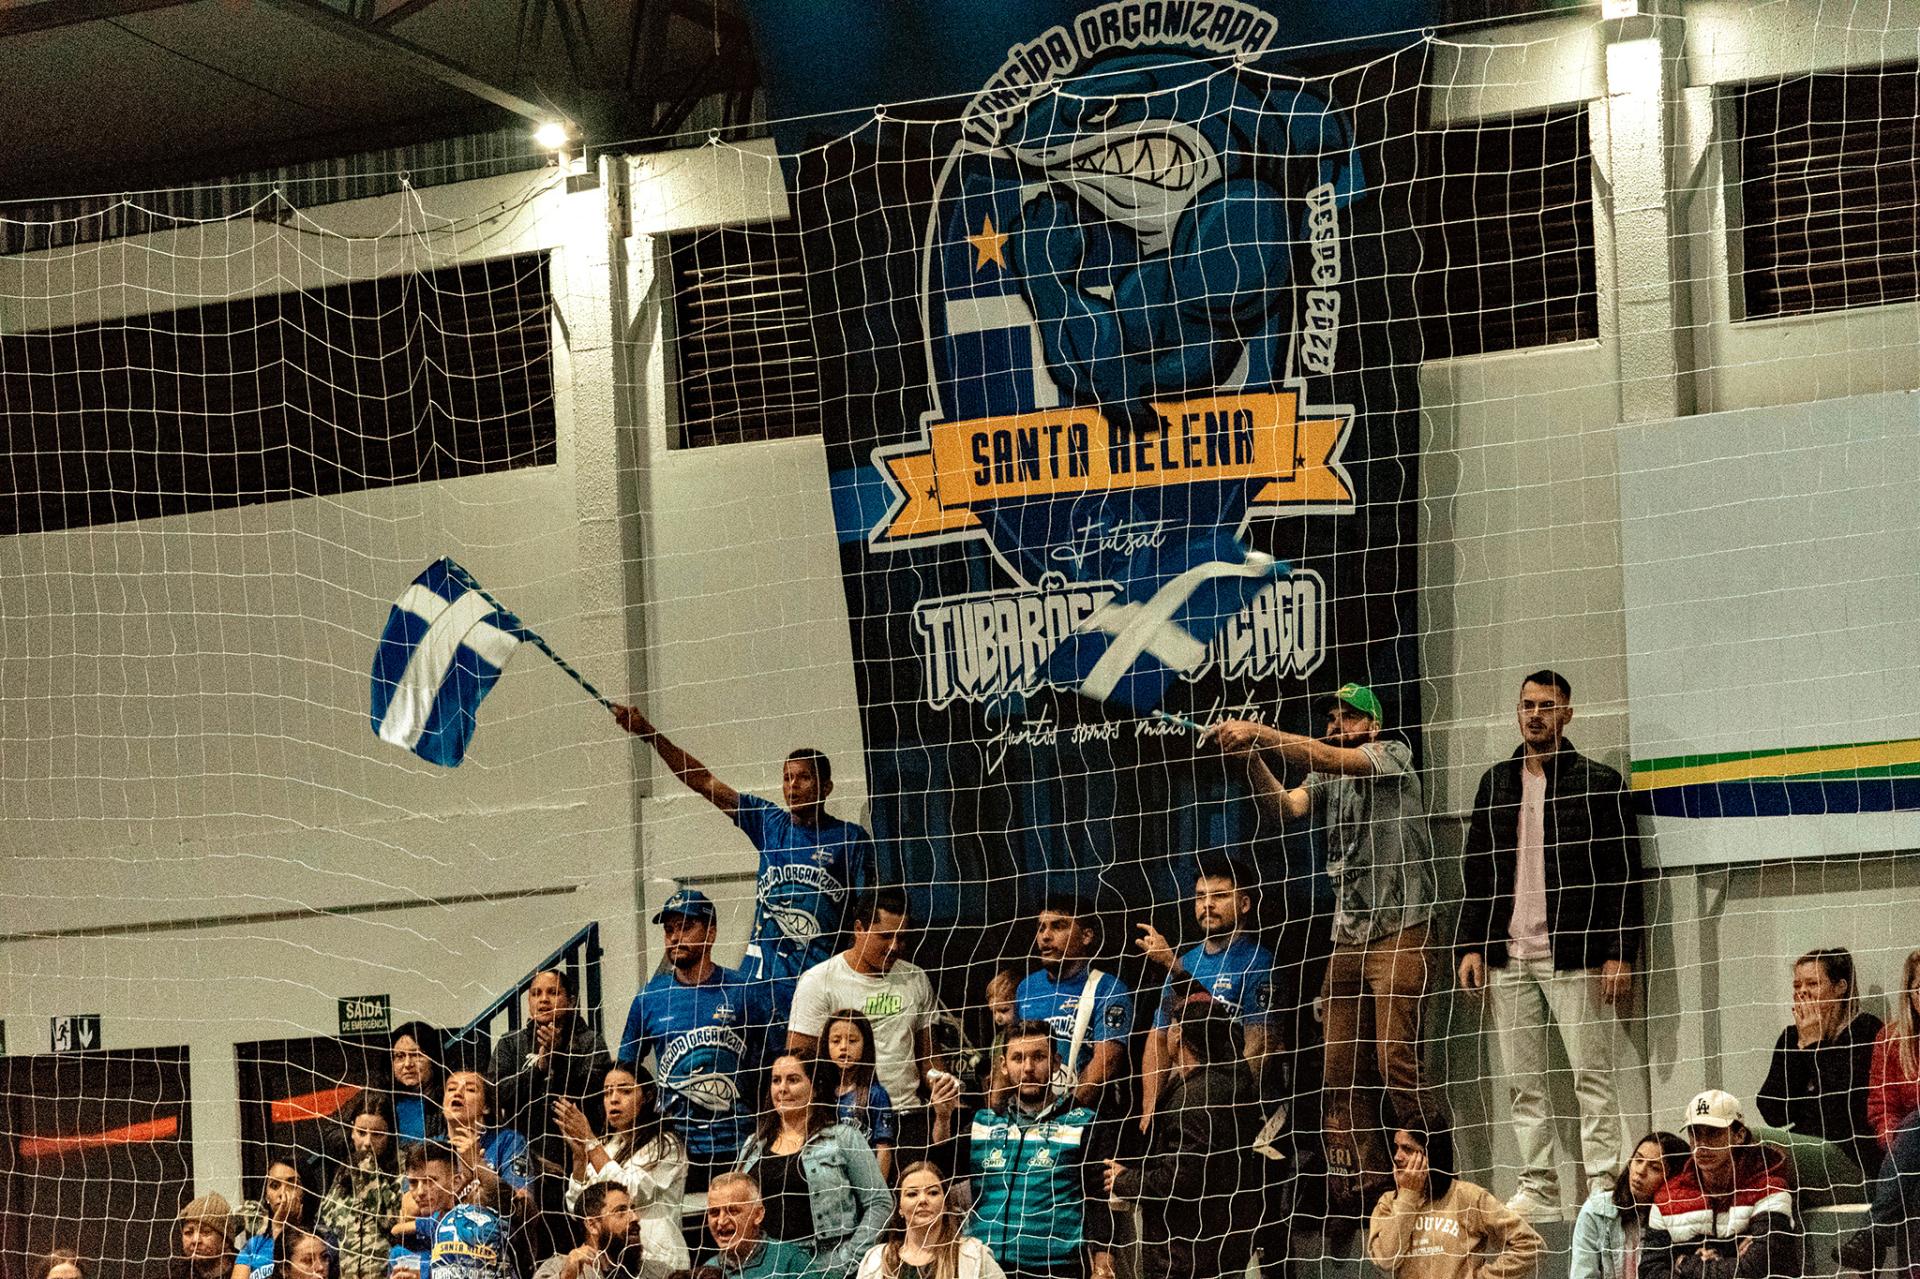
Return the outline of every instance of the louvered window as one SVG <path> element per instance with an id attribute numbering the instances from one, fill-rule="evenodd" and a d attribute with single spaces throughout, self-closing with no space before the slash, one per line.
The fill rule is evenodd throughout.
<path id="1" fill-rule="evenodd" d="M 1920 219 L 1915 216 L 1920 179 L 1920 68 L 1910 64 L 1803 76 L 1739 87 L 1731 94 L 1739 131 L 1742 274 L 1745 319 L 1803 314 L 1899 302 L 1920 297 Z"/>
<path id="2" fill-rule="evenodd" d="M 821 434 L 820 383 L 798 236 L 790 222 L 698 230 L 672 236 L 669 245 L 674 293 L 675 340 L 681 447 L 695 447 Z"/>
<path id="3" fill-rule="evenodd" d="M 0 534 L 47 531 L 367 490 L 556 462 L 548 258 L 531 255 L 61 329 L 0 335 L 0 435 L 9 445 L 0 473 Z"/>
<path id="4" fill-rule="evenodd" d="M 1427 359 L 1473 354 L 1594 338 L 1598 331 L 1591 191 L 1591 166 L 1585 107 L 1525 117 L 1482 121 L 1427 132 L 1421 139 L 1421 178 L 1416 200 L 1422 256 L 1418 285 Z"/>

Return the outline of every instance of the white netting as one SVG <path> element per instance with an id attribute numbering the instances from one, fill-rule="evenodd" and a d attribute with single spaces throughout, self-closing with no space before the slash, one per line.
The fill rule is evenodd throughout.
<path id="1" fill-rule="evenodd" d="M 272 1264 L 307 1276 L 311 1261 L 255 1210 L 293 1199 L 353 1279 L 415 1268 L 430 1238 L 395 1224 L 439 1207 L 440 1182 L 507 1211 L 521 1265 L 568 1253 L 583 1230 L 569 1176 L 692 1163 L 692 1188 L 627 1176 L 649 1260 L 679 1270 L 733 1236 L 698 1220 L 705 1179 L 746 1157 L 770 1199 L 770 1227 L 849 1274 L 894 1205 L 888 1179 L 925 1153 L 970 1180 L 970 1228 L 1011 1272 L 1069 1274 L 1094 1257 L 1151 1276 L 1387 1259 L 1444 1273 L 1475 1241 L 1584 1275 L 1573 1214 L 1626 1167 L 1633 1138 L 1739 1109 L 1775 1146 L 1793 1229 L 1739 1254 L 1810 1274 L 1868 1217 L 1901 1243 L 1899 1180 L 1920 1071 L 1905 1053 L 1920 758 L 1916 382 L 1915 30 L 1818 6 L 1690 6 L 1685 15 L 1488 28 L 1380 48 L 1279 49 L 1259 24 L 1136 40 L 1118 3 L 1013 48 L 972 96 L 780 126 L 782 141 L 636 153 L 335 204 L 273 196 L 228 218 L 188 219 L 153 196 L 59 223 L 0 207 L 0 475 L 0 819 L 6 833 L 4 1263 L 10 1276 L 60 1247 L 106 1278 Z M 831 1172 L 792 1155 L 780 1108 L 802 1085 L 780 1051 L 843 1047 L 842 1007 L 863 1012 L 892 1116 L 854 1068 Z M 1694 1225 L 1683 1173 L 1653 1215 L 1594 1206 L 1655 1274 Z M 632 1106 L 611 1058 L 646 1060 L 672 1141 L 616 1136 Z M 1462 1183 L 1429 1203 L 1393 1183 L 1414 1128 Z M 201 1259 L 179 1256 L 213 1193 L 234 1209 Z M 1774 1207 L 1758 1153 L 1737 1156 L 1742 1209 Z M 491 1078 L 492 1117 L 473 1120 L 472 1072 Z M 448 1139 L 452 1167 L 397 1157 Z"/>

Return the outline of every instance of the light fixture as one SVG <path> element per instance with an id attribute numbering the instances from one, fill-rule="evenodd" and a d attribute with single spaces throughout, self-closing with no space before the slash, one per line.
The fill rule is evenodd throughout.
<path id="1" fill-rule="evenodd" d="M 567 149 L 570 139 L 570 130 L 565 122 L 555 121 L 548 121 L 540 124 L 534 132 L 533 139 L 538 146 L 545 150 L 557 152 Z"/>

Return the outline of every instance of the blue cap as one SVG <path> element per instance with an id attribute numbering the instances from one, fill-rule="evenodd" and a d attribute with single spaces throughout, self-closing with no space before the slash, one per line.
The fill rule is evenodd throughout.
<path id="1" fill-rule="evenodd" d="M 664 923 L 667 916 L 674 915 L 714 923 L 717 918 L 717 911 L 713 902 L 702 892 L 696 889 L 682 888 L 670 895 L 651 921 L 657 924 Z"/>

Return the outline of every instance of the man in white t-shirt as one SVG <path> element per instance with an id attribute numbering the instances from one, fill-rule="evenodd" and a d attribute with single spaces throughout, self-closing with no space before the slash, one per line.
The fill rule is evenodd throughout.
<path id="1" fill-rule="evenodd" d="M 1522 745 L 1485 773 L 1478 787 L 1462 858 L 1463 900 L 1456 938 L 1458 984 L 1468 993 L 1489 986 L 1502 1074 L 1506 1076 L 1522 1164 L 1510 1208 L 1532 1221 L 1553 1220 L 1577 1203 L 1563 1203 L 1559 1191 L 1548 1086 L 1551 1040 L 1556 1035 L 1565 1049 L 1581 1114 L 1581 1156 L 1587 1191 L 1611 1186 L 1627 1155 L 1629 1137 L 1617 1098 L 1616 1076 L 1633 1054 L 1622 1023 L 1630 1016 L 1643 915 L 1637 828 L 1619 772 L 1580 754 L 1564 734 L 1573 714 L 1570 683 L 1555 671 L 1541 670 L 1523 679 L 1516 710 Z"/>
<path id="2" fill-rule="evenodd" d="M 939 1065 L 934 1056 L 932 1031 L 937 1005 L 926 971 L 901 958 L 907 926 L 907 904 L 901 890 L 887 888 L 860 900 L 853 914 L 851 945 L 844 951 L 805 971 L 798 980 L 789 1017 L 787 1051 L 811 1056 L 819 1050 L 825 1026 L 835 1012 L 849 1008 L 864 1014 L 873 1029 L 876 1080 L 886 1089 L 897 1112 L 913 1111 L 921 1105 L 921 1084 Z"/>

